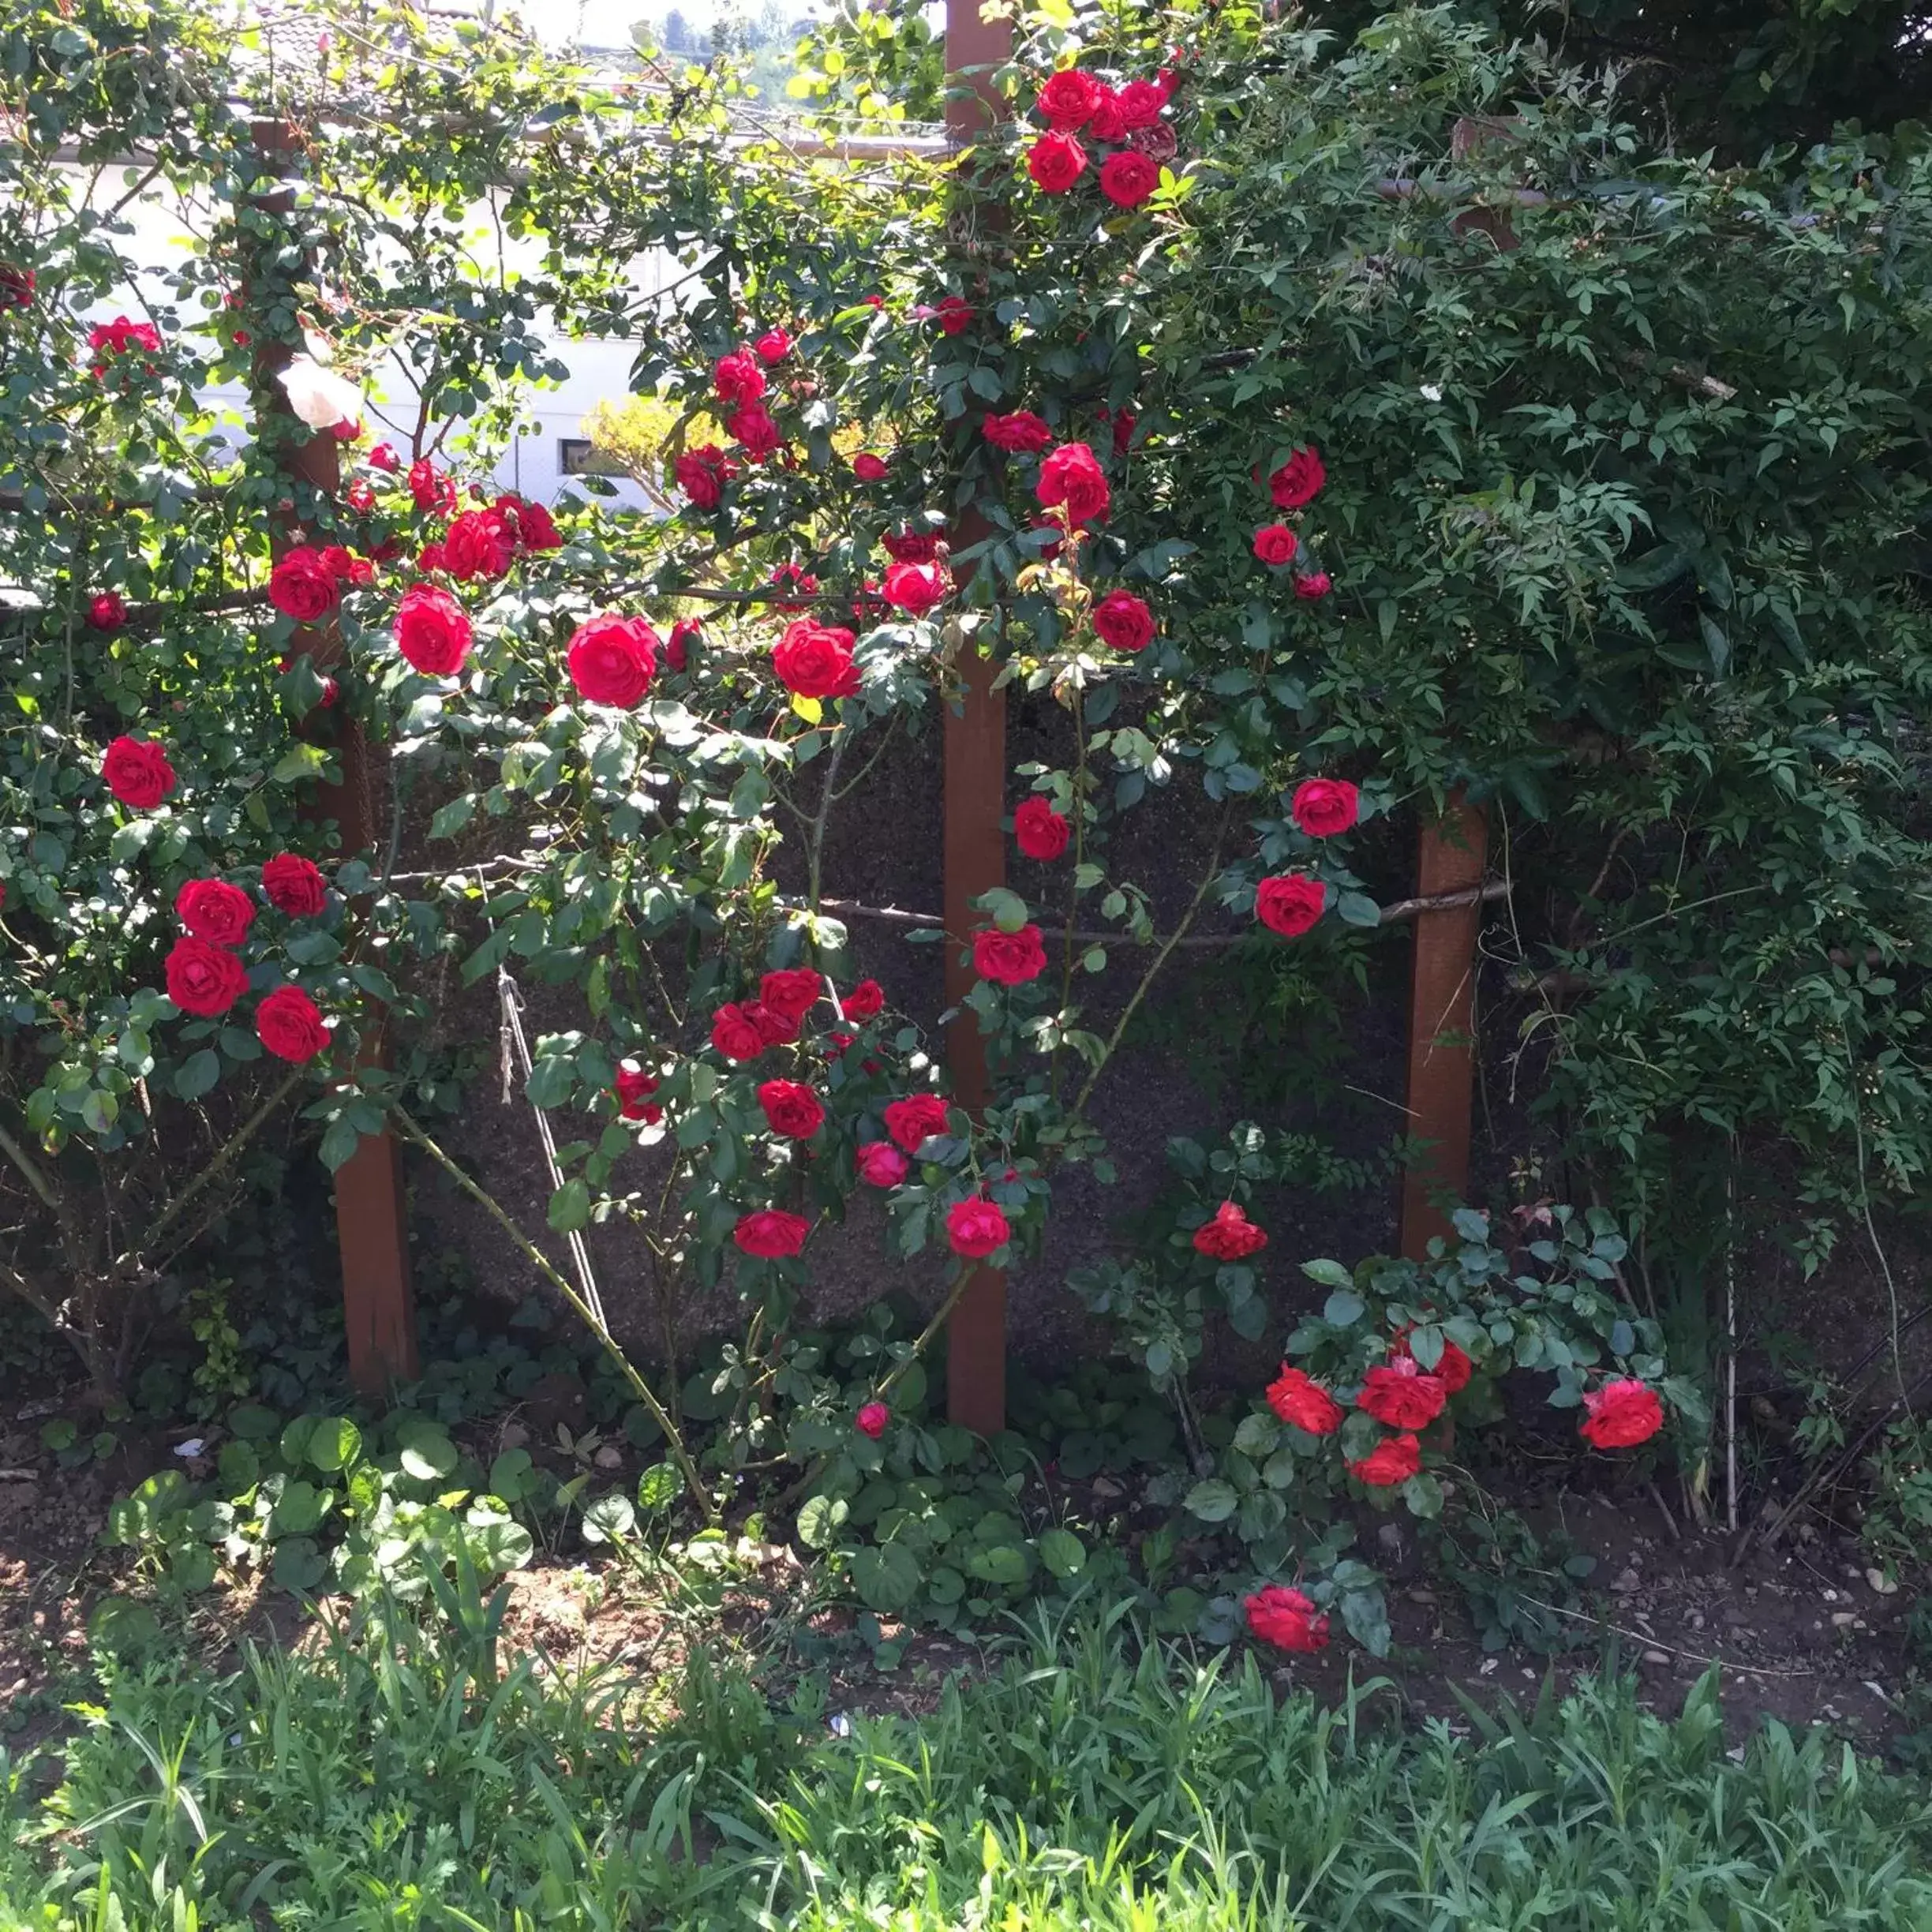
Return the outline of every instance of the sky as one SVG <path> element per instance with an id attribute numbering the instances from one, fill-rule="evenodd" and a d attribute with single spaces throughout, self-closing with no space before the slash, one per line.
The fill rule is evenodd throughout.
<path id="1" fill-rule="evenodd" d="M 706 27 L 723 11 L 757 11 L 755 4 L 748 8 L 719 6 L 718 0 L 542 0 L 542 5 L 525 2 L 523 16 L 548 38 L 556 36 L 580 39 L 584 45 L 618 47 L 629 43 L 631 25 L 644 17 L 660 20 L 673 4 L 695 28 Z M 804 0 L 798 11 L 811 10 L 810 0 Z M 577 23 L 581 5 L 582 24 L 580 33 Z"/>

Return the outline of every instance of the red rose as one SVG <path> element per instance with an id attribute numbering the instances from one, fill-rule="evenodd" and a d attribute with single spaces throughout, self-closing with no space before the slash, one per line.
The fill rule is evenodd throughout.
<path id="1" fill-rule="evenodd" d="M 1635 1446 L 1649 1439 L 1662 1428 L 1664 1417 L 1657 1393 L 1640 1379 L 1627 1378 L 1610 1382 L 1599 1390 L 1585 1394 L 1586 1418 L 1580 1425 L 1580 1433 L 1593 1447 L 1604 1451 Z"/>
<path id="2" fill-rule="evenodd" d="M 290 549 L 274 566 L 268 586 L 269 600 L 277 610 L 304 623 L 317 622 L 335 608 L 339 598 L 338 583 L 323 552 L 305 545 Z"/>
<path id="3" fill-rule="evenodd" d="M 1332 586 L 1330 575 L 1323 571 L 1297 575 L 1294 582 L 1294 596 L 1303 601 L 1315 601 L 1327 597 Z"/>
<path id="4" fill-rule="evenodd" d="M 172 794 L 176 784 L 176 775 L 160 745 L 152 741 L 138 740 L 124 735 L 110 742 L 103 758 L 103 776 L 112 795 L 122 803 L 137 810 L 152 809 Z"/>
<path id="5" fill-rule="evenodd" d="M 916 618 L 923 616 L 946 597 L 950 592 L 943 569 L 936 564 L 894 563 L 886 570 L 882 592 L 887 602 Z"/>
<path id="6" fill-rule="evenodd" d="M 443 549 L 440 544 L 425 544 L 418 551 L 415 561 L 415 567 L 420 573 L 425 575 L 442 571 L 446 567 Z"/>
<path id="7" fill-rule="evenodd" d="M 889 1423 L 890 1410 L 884 1402 L 874 1401 L 862 1405 L 854 1417 L 854 1428 L 874 1441 L 882 1437 Z"/>
<path id="8" fill-rule="evenodd" d="M 1118 97 L 1121 127 L 1128 132 L 1150 126 L 1157 120 L 1167 100 L 1170 89 L 1158 83 L 1135 79 L 1120 88 Z"/>
<path id="9" fill-rule="evenodd" d="M 1050 132 L 1039 137 L 1030 148 L 1026 166 L 1029 177 L 1044 194 L 1058 195 L 1070 190 L 1088 166 L 1088 156 L 1079 140 L 1071 134 Z"/>
<path id="10" fill-rule="evenodd" d="M 755 1258 L 772 1259 L 794 1256 L 799 1252 L 811 1230 L 811 1223 L 803 1216 L 770 1208 L 741 1216 L 733 1230 L 733 1240 L 742 1252 Z"/>
<path id="11" fill-rule="evenodd" d="M 1129 449 L 1138 421 L 1136 413 L 1124 407 L 1115 413 L 1103 405 L 1096 412 L 1103 425 L 1110 425 L 1112 448 L 1117 455 L 1125 455 Z"/>
<path id="12" fill-rule="evenodd" d="M 1443 1382 L 1447 1394 L 1453 1396 L 1466 1387 L 1472 1378 L 1474 1367 L 1470 1357 L 1455 1342 L 1444 1338 L 1442 1354 L 1432 1373 Z M 1399 1357 L 1409 1357 L 1411 1354 L 1406 1331 L 1396 1340 L 1394 1354 Z"/>
<path id="13" fill-rule="evenodd" d="M 519 547 L 530 552 L 548 552 L 562 548 L 563 538 L 549 509 L 542 504 L 533 503 L 516 503 L 515 499 L 500 499 L 497 507 L 502 511 L 507 504 L 515 503 L 515 526 Z"/>
<path id="14" fill-rule="evenodd" d="M 854 476 L 861 482 L 871 483 L 883 481 L 890 474 L 890 468 L 887 462 L 873 452 L 861 452 L 852 460 L 852 467 Z"/>
<path id="15" fill-rule="evenodd" d="M 175 901 L 176 915 L 185 929 L 197 938 L 231 949 L 243 945 L 255 914 L 254 904 L 244 891 L 217 878 L 190 881 L 181 888 Z"/>
<path id="16" fill-rule="evenodd" d="M 394 473 L 400 468 L 400 460 L 392 445 L 384 440 L 375 445 L 369 453 L 368 462 L 372 467 L 385 473 Z"/>
<path id="17" fill-rule="evenodd" d="M 860 676 L 852 660 L 854 635 L 847 629 L 822 626 L 803 618 L 790 624 L 772 653 L 774 671 L 780 681 L 796 696 L 818 699 L 855 695 L 860 688 Z"/>
<path id="18" fill-rule="evenodd" d="M 361 515 L 366 515 L 373 511 L 376 503 L 374 488 L 367 479 L 359 478 L 350 483 L 346 492 L 346 499 L 350 509 Z"/>
<path id="19" fill-rule="evenodd" d="M 1178 139 L 1172 124 L 1160 121 L 1147 128 L 1134 129 L 1127 137 L 1131 150 L 1157 164 L 1171 160 L 1178 152 Z"/>
<path id="20" fill-rule="evenodd" d="M 1008 1243 L 1012 1232 L 1005 1215 L 996 1204 L 977 1196 L 957 1201 L 947 1212 L 948 1242 L 954 1252 L 965 1258 L 982 1259 Z"/>
<path id="21" fill-rule="evenodd" d="M 1348 1462 L 1349 1471 L 1364 1484 L 1375 1487 L 1389 1487 L 1398 1485 L 1420 1472 L 1421 1463 L 1420 1445 L 1413 1433 L 1405 1433 L 1384 1439 L 1367 1458 Z"/>
<path id="22" fill-rule="evenodd" d="M 1309 930 L 1320 921 L 1326 904 L 1326 888 L 1320 881 L 1305 874 L 1292 873 L 1262 879 L 1256 889 L 1256 915 L 1261 923 L 1284 937 L 1295 937 Z"/>
<path id="23" fill-rule="evenodd" d="M 469 617 L 450 593 L 419 583 L 410 587 L 402 597 L 393 623 L 393 634 L 402 657 L 417 671 L 428 676 L 444 676 L 460 672 L 472 641 L 472 631 Z"/>
<path id="24" fill-rule="evenodd" d="M 1241 1208 L 1232 1201 L 1222 1201 L 1213 1217 L 1195 1231 L 1192 1244 L 1198 1252 L 1220 1263 L 1241 1260 L 1266 1247 L 1267 1238 L 1266 1233 L 1249 1220 Z"/>
<path id="25" fill-rule="evenodd" d="M 406 480 L 416 508 L 425 514 L 440 507 L 454 507 L 455 487 L 426 457 L 412 462 Z"/>
<path id="26" fill-rule="evenodd" d="M 650 1099 L 660 1087 L 659 1080 L 646 1072 L 635 1060 L 626 1059 L 616 1069 L 615 1090 L 621 1118 L 655 1125 L 663 1118 L 664 1108 Z"/>
<path id="27" fill-rule="evenodd" d="M 760 1000 L 754 999 L 743 1002 L 742 1010 L 757 1030 L 766 1046 L 796 1043 L 799 1035 L 799 1019 L 781 1010 L 768 1006 Z"/>
<path id="28" fill-rule="evenodd" d="M 1297 788 L 1291 803 L 1291 814 L 1297 826 L 1306 834 L 1320 839 L 1346 832 L 1357 822 L 1359 814 L 1359 789 L 1350 781 L 1317 778 L 1306 781 Z"/>
<path id="29" fill-rule="evenodd" d="M 660 641 L 653 629 L 642 620 L 605 613 L 586 621 L 575 631 L 567 650 L 567 668 L 577 690 L 589 702 L 631 710 L 642 700 L 655 675 Z"/>
<path id="30" fill-rule="evenodd" d="M 679 455 L 673 468 L 677 485 L 698 508 L 715 509 L 721 500 L 723 484 L 737 475 L 738 464 L 716 445 L 706 444 Z"/>
<path id="31" fill-rule="evenodd" d="M 1089 446 L 1082 442 L 1062 444 L 1044 459 L 1035 492 L 1039 504 L 1050 509 L 1064 504 L 1071 522 L 1081 525 L 1106 517 L 1111 500 L 1106 480 Z"/>
<path id="32" fill-rule="evenodd" d="M 722 357 L 714 366 L 714 390 L 719 400 L 735 408 L 757 402 L 766 392 L 768 382 L 758 361 L 750 351 L 742 350 Z M 770 360 L 782 360 L 782 353 Z"/>
<path id="33" fill-rule="evenodd" d="M 87 345 L 95 355 L 90 370 L 97 377 L 105 376 L 110 360 L 119 361 L 137 348 L 158 354 L 161 347 L 160 337 L 152 324 L 133 322 L 123 315 L 107 324 L 97 324 L 89 330 Z M 143 358 L 140 367 L 152 373 L 153 364 Z"/>
<path id="34" fill-rule="evenodd" d="M 321 561 L 332 579 L 339 585 L 350 581 L 354 574 L 355 560 L 346 547 L 338 545 L 323 547 L 320 552 Z"/>
<path id="35" fill-rule="evenodd" d="M 90 627 L 110 634 L 124 626 L 127 618 L 127 608 L 124 601 L 118 593 L 109 591 L 96 593 L 90 598 L 87 610 L 87 620 Z"/>
<path id="36" fill-rule="evenodd" d="M 190 935 L 177 939 L 164 964 L 167 997 L 184 1013 L 205 1017 L 216 1017 L 228 1011 L 246 989 L 246 971 L 234 952 Z"/>
<path id="37" fill-rule="evenodd" d="M 1056 72 L 1041 86 L 1035 106 L 1054 131 L 1069 133 L 1078 130 L 1091 119 L 1099 102 L 1100 85 L 1091 76 L 1073 68 Z"/>
<path id="38" fill-rule="evenodd" d="M 309 996 L 297 987 L 285 985 L 268 994 L 260 1003 L 256 1015 L 256 1034 L 270 1054 L 294 1064 L 305 1063 L 324 1051 L 329 1042 L 320 1012 Z"/>
<path id="39" fill-rule="evenodd" d="M 1344 1411 L 1329 1394 L 1303 1371 L 1284 1364 L 1277 1380 L 1267 1387 L 1264 1395 L 1270 1408 L 1279 1418 L 1316 1436 L 1335 1433 L 1344 1420 Z"/>
<path id="40" fill-rule="evenodd" d="M 758 1101 L 773 1133 L 791 1138 L 806 1139 L 816 1133 L 825 1121 L 825 1108 L 808 1084 L 776 1079 L 762 1083 L 757 1090 Z"/>
<path id="41" fill-rule="evenodd" d="M 1244 1606 L 1249 1628 L 1256 1637 L 1285 1651 L 1311 1654 L 1320 1652 L 1328 1643 L 1329 1619 L 1317 1612 L 1312 1601 L 1297 1589 L 1271 1585 L 1245 1599 Z"/>
<path id="42" fill-rule="evenodd" d="M 516 539 L 502 514 L 493 509 L 466 511 L 451 520 L 442 543 L 445 569 L 460 582 L 477 578 L 494 581 L 507 574 L 515 555 Z"/>
<path id="43" fill-rule="evenodd" d="M 1258 528 L 1253 536 L 1253 552 L 1259 560 L 1273 567 L 1288 564 L 1297 554 L 1300 545 L 1294 532 L 1286 525 L 1276 522 Z"/>
<path id="44" fill-rule="evenodd" d="M 791 352 L 794 341 L 783 327 L 773 327 L 760 335 L 753 346 L 760 360 L 768 365 L 776 365 L 785 360 Z"/>
<path id="45" fill-rule="evenodd" d="M 985 438 L 995 447 L 1009 452 L 1037 452 L 1044 449 L 1051 443 L 1053 431 L 1043 419 L 1032 411 L 1022 410 L 1003 414 L 990 414 L 983 418 L 981 427 Z"/>
<path id="46" fill-rule="evenodd" d="M 1027 798 L 1015 811 L 1013 828 L 1016 841 L 1023 855 L 1032 859 L 1049 862 L 1058 859 L 1066 849 L 1071 836 L 1069 819 L 1054 811 L 1044 796 L 1036 794 Z"/>
<path id="47" fill-rule="evenodd" d="M 867 1184 L 883 1189 L 896 1186 L 905 1179 L 911 1165 L 905 1154 L 886 1141 L 874 1141 L 862 1146 L 858 1151 L 856 1163 L 859 1178 Z"/>
<path id="48" fill-rule="evenodd" d="M 825 991 L 822 975 L 814 969 L 800 968 L 768 972 L 762 976 L 758 996 L 759 1003 L 795 1023 L 803 1020 Z"/>
<path id="49" fill-rule="evenodd" d="M 327 901 L 326 886 L 322 874 L 309 859 L 296 855 L 285 853 L 274 856 L 264 863 L 261 872 L 262 889 L 271 904 L 284 914 L 294 917 L 314 916 L 324 912 Z"/>
<path id="50" fill-rule="evenodd" d="M 783 439 L 774 421 L 761 403 L 747 403 L 727 420 L 726 428 L 733 438 L 743 446 L 752 462 L 761 462 L 780 448 Z"/>
<path id="51" fill-rule="evenodd" d="M 885 997 L 882 988 L 875 979 L 867 979 L 859 982 L 841 1002 L 843 1012 L 848 1018 L 863 1020 L 876 1017 L 885 1009 Z"/>
<path id="52" fill-rule="evenodd" d="M 796 594 L 794 597 L 773 600 L 778 609 L 796 611 L 809 608 L 810 598 L 818 592 L 819 586 L 818 578 L 795 561 L 788 561 L 773 567 L 766 581 L 773 587 L 786 589 Z"/>
<path id="53" fill-rule="evenodd" d="M 687 668 L 690 647 L 702 640 L 702 623 L 697 619 L 680 619 L 674 623 L 665 645 L 665 659 L 672 671 L 681 673 Z"/>
<path id="54" fill-rule="evenodd" d="M 1150 198 L 1159 185 L 1160 169 L 1152 159 L 1141 153 L 1128 148 L 1110 155 L 1100 170 L 1099 185 L 1103 196 L 1119 207 L 1129 209 L 1137 208 Z"/>
<path id="55" fill-rule="evenodd" d="M 1106 84 L 1096 84 L 1095 103 L 1088 130 L 1096 140 L 1110 142 L 1121 140 L 1128 131 L 1123 119 L 1120 94 Z"/>
<path id="56" fill-rule="evenodd" d="M 728 1059 L 743 1061 L 757 1058 L 765 1050 L 767 1043 L 752 1017 L 741 1004 L 728 1003 L 719 1008 L 714 1014 L 711 1039 L 713 1045 Z"/>
<path id="57" fill-rule="evenodd" d="M 934 533 L 897 532 L 884 534 L 880 540 L 883 546 L 895 561 L 921 564 L 936 561 L 944 549 L 941 534 Z"/>
<path id="58" fill-rule="evenodd" d="M 1313 500 L 1325 485 L 1325 469 L 1318 451 L 1311 446 L 1295 450 L 1286 463 L 1272 473 L 1270 480 L 1271 496 L 1276 507 L 1290 510 L 1301 507 Z"/>
<path id="59" fill-rule="evenodd" d="M 1412 1357 L 1402 1356 L 1367 1371 L 1356 1405 L 1376 1420 L 1398 1430 L 1412 1431 L 1425 1427 L 1441 1413 L 1448 1394 L 1442 1378 L 1422 1372 Z"/>
<path id="60" fill-rule="evenodd" d="M 949 294 L 940 300 L 934 309 L 934 316 L 943 335 L 950 337 L 963 333 L 972 324 L 975 312 L 963 297 L 955 294 Z"/>
<path id="61" fill-rule="evenodd" d="M 972 934 L 974 969 L 980 978 L 1005 985 L 1015 986 L 1033 980 L 1045 969 L 1046 960 L 1039 926 L 1029 923 L 1011 934 L 994 928 L 983 928 Z"/>
<path id="62" fill-rule="evenodd" d="M 1140 653 L 1155 637 L 1156 627 L 1149 608 L 1143 600 L 1122 590 L 1109 593 L 1092 608 L 1091 620 L 1095 632 L 1103 643 L 1118 650 L 1133 653 Z"/>
<path id="63" fill-rule="evenodd" d="M 35 271 L 11 264 L 0 264 L 0 309 L 25 309 L 32 305 L 38 286 Z"/>
<path id="64" fill-rule="evenodd" d="M 920 1094 L 889 1103 L 883 1110 L 884 1122 L 893 1141 L 908 1155 L 916 1155 L 927 1140 L 948 1133 L 948 1106 L 944 1099 L 934 1094 Z"/>

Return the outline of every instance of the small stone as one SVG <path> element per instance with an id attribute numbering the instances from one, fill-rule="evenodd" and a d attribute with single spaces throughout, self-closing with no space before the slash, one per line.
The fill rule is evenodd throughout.
<path id="1" fill-rule="evenodd" d="M 1377 1540 L 1383 1548 L 1392 1552 L 1400 1552 L 1403 1542 L 1403 1533 L 1400 1525 L 1388 1523 L 1380 1526 L 1376 1532 Z"/>
<path id="2" fill-rule="evenodd" d="M 530 1431 L 519 1422 L 512 1421 L 506 1423 L 500 1432 L 500 1443 L 504 1449 L 522 1448 L 527 1446 L 530 1440 Z"/>
<path id="3" fill-rule="evenodd" d="M 1822 1592 L 1823 1600 L 1827 1602 L 1837 1602 L 1839 1598 L 1839 1593 L 1833 1588 L 1826 1587 Z"/>
<path id="4" fill-rule="evenodd" d="M 1635 1591 L 1641 1586 L 1641 1578 L 1636 1568 L 1632 1565 L 1622 1570 L 1609 1586 L 1613 1593 L 1628 1594 Z"/>
<path id="5" fill-rule="evenodd" d="M 1831 1614 L 1830 1621 L 1833 1627 L 1841 1629 L 1849 1627 L 1858 1621 L 1854 1614 L 1848 1612 L 1837 1612 Z"/>
<path id="6" fill-rule="evenodd" d="M 1864 1574 L 1866 1582 L 1874 1592 L 1882 1596 L 1889 1596 L 1896 1593 L 1899 1586 L 1896 1579 L 1886 1574 L 1881 1568 L 1874 1566 L 1866 1569 Z"/>
<path id="7" fill-rule="evenodd" d="M 1701 1631 L 1705 1627 L 1706 1619 L 1702 1612 L 1693 1612 L 1690 1619 L 1692 1628 Z"/>
<path id="8" fill-rule="evenodd" d="M 1645 1650 L 1642 1661 L 1647 1664 L 1659 1665 L 1667 1664 L 1670 1661 L 1666 1653 L 1654 1649 Z"/>
<path id="9" fill-rule="evenodd" d="M 606 1444 L 599 1447 L 594 1454 L 593 1461 L 597 1468 L 608 1471 L 620 1470 L 623 1466 L 623 1458 L 620 1451 L 612 1445 Z"/>

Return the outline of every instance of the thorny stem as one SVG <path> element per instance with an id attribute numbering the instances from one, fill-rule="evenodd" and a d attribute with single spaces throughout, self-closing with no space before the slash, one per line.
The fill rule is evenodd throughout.
<path id="1" fill-rule="evenodd" d="M 173 1224 L 195 1198 L 241 1152 L 304 1077 L 299 1069 L 290 1073 L 238 1129 L 217 1151 L 204 1170 L 167 1205 L 145 1234 L 142 1245 L 151 1252 L 163 1230 Z"/>
<path id="2" fill-rule="evenodd" d="M 1074 830 L 1074 866 L 1069 889 L 1063 939 L 1063 964 L 1060 1009 L 1063 1018 L 1070 1006 L 1076 937 L 1075 921 L 1080 891 L 1080 874 L 1084 863 L 1084 801 L 1087 753 L 1082 694 L 1076 690 L 1072 710 L 1076 734 L 1076 754 L 1072 802 Z M 1050 1097 L 1057 1104 L 1059 1095 L 1063 1039 L 1058 1032 L 1050 1058 Z"/>
<path id="3" fill-rule="evenodd" d="M 807 896 L 810 904 L 816 910 L 821 892 L 823 848 L 839 769 L 852 728 L 842 723 L 833 733 L 818 807 L 811 822 L 807 851 Z"/>
<path id="4" fill-rule="evenodd" d="M 406 1135 L 427 1151 L 461 1189 L 496 1221 L 517 1248 L 560 1294 L 589 1329 L 665 1434 L 668 1448 L 703 1512 L 708 1526 L 718 1522 L 717 1507 L 684 1442 L 675 1420 L 578 1292 L 532 1242 L 500 1204 L 475 1181 L 399 1106 L 393 1109 L 394 1118 Z"/>

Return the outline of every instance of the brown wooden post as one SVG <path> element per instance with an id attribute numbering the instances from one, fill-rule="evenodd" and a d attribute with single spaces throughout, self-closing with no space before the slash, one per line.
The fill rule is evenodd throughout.
<path id="1" fill-rule="evenodd" d="M 1452 1236 L 1447 1219 L 1434 1204 L 1437 1198 L 1465 1199 L 1469 1178 L 1473 1095 L 1475 949 L 1484 908 L 1480 902 L 1421 912 L 1414 923 L 1406 1100 L 1408 1133 L 1425 1144 L 1420 1161 L 1402 1177 L 1399 1219 L 1400 1252 L 1411 1259 L 1422 1259 L 1431 1236 Z M 1473 890 L 1481 885 L 1486 854 L 1486 819 L 1481 808 L 1466 803 L 1458 793 L 1440 821 L 1425 820 L 1419 837 L 1417 891 L 1420 897 Z"/>
<path id="2" fill-rule="evenodd" d="M 949 1005 L 957 1008 L 975 981 L 964 938 L 983 919 L 972 909 L 972 899 L 1004 883 L 1005 854 L 1002 822 L 1005 767 L 1005 693 L 991 688 L 996 668 L 968 643 L 960 654 L 961 702 L 957 711 L 948 709 L 944 730 L 944 911 L 946 930 L 945 990 Z M 996 1433 L 1005 1426 L 1006 1279 L 1002 1270 L 978 1264 L 949 1322 L 948 1400 L 950 1420 L 983 1436 Z M 951 83 L 972 88 L 947 102 L 948 134 L 955 147 L 971 145 L 1002 118 L 1005 106 L 991 85 L 990 73 L 1010 54 L 1010 27 L 1005 21 L 983 19 L 979 0 L 948 0 L 946 64 Z M 961 1105 L 976 1111 L 989 1098 L 987 1057 L 976 1014 L 963 1009 L 949 1032 L 948 1058 L 953 1092 Z M 954 517 L 951 541 L 955 550 L 968 549 L 989 534 L 984 520 L 970 509 Z"/>
<path id="3" fill-rule="evenodd" d="M 388 1130 L 364 1139 L 334 1177 L 349 1365 L 357 1389 L 380 1398 L 396 1382 L 415 1380 L 418 1363 L 403 1189 L 397 1144 Z M 288 476 L 333 499 L 340 487 L 339 447 L 334 436 L 307 432 L 289 414 L 275 376 L 291 358 L 291 349 L 260 331 L 254 366 L 257 433 L 264 447 L 273 445 Z M 359 722 L 345 715 L 331 737 L 342 777 L 338 783 L 318 785 L 307 810 L 316 819 L 337 822 L 345 854 L 366 851 L 374 841 L 373 776 L 366 737 Z M 290 646 L 291 659 L 308 653 L 319 673 L 341 663 L 343 650 L 339 626 L 332 620 L 297 629 Z M 278 176 L 288 172 L 298 149 L 297 132 L 283 122 L 255 124 L 256 152 Z M 277 557 L 305 537 L 294 514 L 274 518 L 271 546 Z M 360 1062 L 381 1065 L 387 1053 L 378 1027 L 365 1033 Z M 320 738 L 328 731 L 330 713 L 318 710 L 303 730 Z M 286 211 L 293 202 L 285 190 L 261 198 L 264 207 Z"/>

